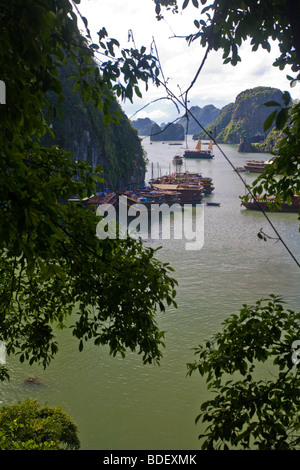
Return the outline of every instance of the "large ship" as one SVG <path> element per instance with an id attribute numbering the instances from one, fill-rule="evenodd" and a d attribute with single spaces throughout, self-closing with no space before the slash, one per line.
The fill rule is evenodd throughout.
<path id="1" fill-rule="evenodd" d="M 212 150 L 213 143 L 212 140 L 210 142 L 207 148 L 208 149 L 203 149 L 202 146 L 202 142 L 203 141 L 199 140 L 194 150 L 185 149 L 184 154 L 184 158 L 197 158 L 197 159 L 201 158 L 206 159 L 210 159 L 214 157 Z"/>

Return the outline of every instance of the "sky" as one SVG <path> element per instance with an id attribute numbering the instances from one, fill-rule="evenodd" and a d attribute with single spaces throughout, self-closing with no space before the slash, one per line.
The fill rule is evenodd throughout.
<path id="1" fill-rule="evenodd" d="M 117 39 L 122 47 L 126 48 L 134 46 L 128 40 L 128 31 L 132 30 L 136 47 L 146 46 L 149 53 L 151 44 L 154 38 L 164 75 L 172 92 L 180 99 L 180 94 L 188 88 L 205 54 L 205 49 L 195 42 L 189 47 L 186 40 L 177 36 L 185 36 L 197 31 L 193 23 L 195 19 L 200 19 L 199 10 L 195 9 L 192 5 L 182 12 L 175 15 L 170 12 L 164 12 L 164 20 L 158 21 L 155 16 L 153 0 L 81 0 L 79 7 L 81 14 L 86 17 L 93 41 L 98 44 L 98 37 L 97 33 L 103 26 L 107 29 L 108 37 Z M 272 65 L 278 54 L 276 45 L 272 46 L 271 54 L 261 48 L 256 52 L 252 52 L 249 44 L 245 44 L 238 52 L 242 60 L 236 67 L 229 64 L 223 64 L 222 51 L 211 51 L 195 84 L 189 93 L 189 106 L 197 106 L 202 107 L 211 103 L 219 109 L 234 101 L 237 95 L 244 90 L 258 86 L 268 86 L 289 91 L 293 99 L 299 98 L 299 85 L 291 90 L 286 75 L 293 75 L 289 69 L 282 71 Z M 147 117 L 159 124 L 173 121 L 184 114 L 184 109 L 179 103 L 179 109 L 167 98 L 165 88 L 150 86 L 148 92 L 141 83 L 142 98 L 134 97 L 134 102 L 127 101 L 120 103 L 127 116 L 133 120 Z"/>

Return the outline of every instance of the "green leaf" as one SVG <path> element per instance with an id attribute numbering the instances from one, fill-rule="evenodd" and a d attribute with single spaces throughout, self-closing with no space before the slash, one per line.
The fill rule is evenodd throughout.
<path id="1" fill-rule="evenodd" d="M 272 125 L 275 120 L 277 115 L 277 111 L 273 111 L 268 117 L 264 123 L 264 131 L 267 131 Z"/>
<path id="2" fill-rule="evenodd" d="M 277 113 L 276 122 L 276 128 L 279 130 L 283 129 L 283 128 L 287 122 L 289 116 L 287 108 L 283 108 Z"/>
<path id="3" fill-rule="evenodd" d="M 269 101 L 265 103 L 264 102 L 264 106 L 271 107 L 279 107 L 281 106 L 278 102 L 274 101 Z"/>
<path id="4" fill-rule="evenodd" d="M 142 95 L 138 87 L 136 86 L 134 87 L 136 95 L 140 98 L 142 98 Z"/>

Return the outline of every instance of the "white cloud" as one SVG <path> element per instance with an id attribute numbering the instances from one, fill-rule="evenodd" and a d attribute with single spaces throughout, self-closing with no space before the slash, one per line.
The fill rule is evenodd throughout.
<path id="1" fill-rule="evenodd" d="M 152 111 L 147 113 L 146 111 L 141 111 L 138 115 L 137 117 L 140 118 L 146 118 L 146 117 L 154 121 L 159 123 L 168 119 L 168 115 L 166 112 L 162 111 L 159 109 Z"/>
<path id="2" fill-rule="evenodd" d="M 193 24 L 193 19 L 200 16 L 195 8 L 188 8 L 181 14 L 174 15 L 170 13 L 166 15 L 166 21 L 156 21 L 153 0 L 82 0 L 79 8 L 83 15 L 87 18 L 94 41 L 98 39 L 96 33 L 101 27 L 105 26 L 110 37 L 117 38 L 123 47 L 129 47 L 128 40 L 128 30 L 132 29 L 137 47 L 145 46 L 149 47 L 154 36 L 165 77 L 168 78 L 168 85 L 176 97 L 180 99 L 180 90 L 185 91 L 190 84 L 203 58 L 205 50 L 195 43 L 189 47 L 184 39 L 174 38 L 174 32 L 178 36 L 183 36 L 195 31 Z M 278 54 L 276 48 L 270 54 L 260 49 L 256 52 L 251 52 L 249 44 L 245 44 L 239 51 L 243 62 L 234 67 L 229 64 L 223 65 L 221 52 L 211 51 L 199 77 L 189 94 L 190 105 L 197 105 L 201 107 L 207 104 L 213 104 L 219 108 L 235 100 L 237 94 L 246 89 L 258 86 L 269 86 L 290 91 L 293 98 L 298 98 L 299 89 L 290 89 L 286 77 L 290 70 L 281 71 L 271 65 Z M 154 102 L 134 117 L 148 117 L 159 122 L 176 119 L 179 115 L 176 108 L 169 100 Z M 130 116 L 146 105 L 159 98 L 166 97 L 166 91 L 161 87 L 157 88 L 150 85 L 149 92 L 145 92 L 142 85 L 143 99 L 136 98 L 134 104 L 127 102 L 122 104 L 123 110 Z M 184 109 L 179 106 L 182 113 Z"/>

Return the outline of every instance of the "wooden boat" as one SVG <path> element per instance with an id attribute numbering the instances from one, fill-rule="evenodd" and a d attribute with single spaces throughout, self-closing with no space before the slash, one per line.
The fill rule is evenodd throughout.
<path id="1" fill-rule="evenodd" d="M 162 185 L 164 184 L 168 185 L 172 185 L 182 183 L 189 183 L 196 184 L 202 186 L 204 195 L 207 195 L 212 193 L 214 189 L 213 182 L 212 178 L 205 177 L 198 173 L 192 173 L 187 171 L 182 173 L 174 173 L 170 175 L 166 175 L 156 178 L 154 178 L 149 181 L 150 187 L 152 187 L 158 184 Z"/>
<path id="2" fill-rule="evenodd" d="M 260 198 L 256 199 L 257 200 L 252 199 L 247 202 L 243 201 L 242 200 L 241 204 L 248 209 L 257 211 L 262 210 L 266 212 L 273 211 L 277 212 L 298 213 L 300 210 L 300 197 L 297 195 L 295 195 L 290 204 L 284 202 L 280 204 L 280 207 L 278 207 L 275 201 L 275 197 L 269 197 L 265 200 L 260 200 Z"/>
<path id="3" fill-rule="evenodd" d="M 137 206 L 141 204 L 145 206 L 150 210 L 153 204 L 162 204 L 164 203 L 169 205 L 180 202 L 179 199 L 180 194 L 174 191 L 169 191 L 165 188 L 161 189 L 156 189 L 146 188 L 137 192 L 131 191 L 126 191 L 119 194 L 127 197 L 127 205 L 129 206 L 134 205 L 138 205 Z"/>
<path id="4" fill-rule="evenodd" d="M 245 167 L 236 167 L 234 171 L 239 172 L 245 172 L 246 171 Z"/>
<path id="5" fill-rule="evenodd" d="M 110 204 L 114 206 L 116 206 L 117 202 L 117 196 L 115 192 L 111 191 L 104 191 L 94 195 L 89 198 L 88 197 L 87 205 L 90 206 L 98 207 L 99 205 L 106 204 Z"/>
<path id="6" fill-rule="evenodd" d="M 118 202 L 117 194 L 113 191 L 109 190 L 105 190 L 100 192 L 99 192 L 92 196 L 81 199 L 77 196 L 69 198 L 69 202 L 80 204 L 87 208 L 92 210 L 95 211 L 99 205 L 106 204 L 110 204 L 116 207 Z"/>
<path id="7" fill-rule="evenodd" d="M 202 147 L 202 142 L 200 139 L 197 144 L 195 149 L 193 150 L 186 149 L 184 152 L 184 158 L 195 158 L 210 159 L 214 157 L 213 153 L 212 152 L 212 147 L 213 143 L 211 139 L 207 149 L 203 150 Z"/>
<path id="8" fill-rule="evenodd" d="M 173 164 L 177 165 L 181 165 L 183 164 L 183 160 L 181 156 L 177 155 L 176 154 L 173 158 Z"/>
<path id="9" fill-rule="evenodd" d="M 182 204 L 187 203 L 200 203 L 204 195 L 203 186 L 196 183 L 183 182 L 176 184 L 169 183 L 171 184 L 163 183 L 155 183 L 155 182 L 150 185 L 155 189 L 168 191 L 172 192 L 176 192 L 178 195 L 178 202 Z"/>
<path id="10" fill-rule="evenodd" d="M 269 161 L 258 161 L 250 160 L 252 161 L 247 161 L 244 166 L 245 171 L 257 173 L 263 173 L 265 168 L 268 163 L 269 165 Z"/>
<path id="11" fill-rule="evenodd" d="M 220 203 L 216 202 L 206 202 L 206 205 L 209 206 L 220 206 Z"/>

